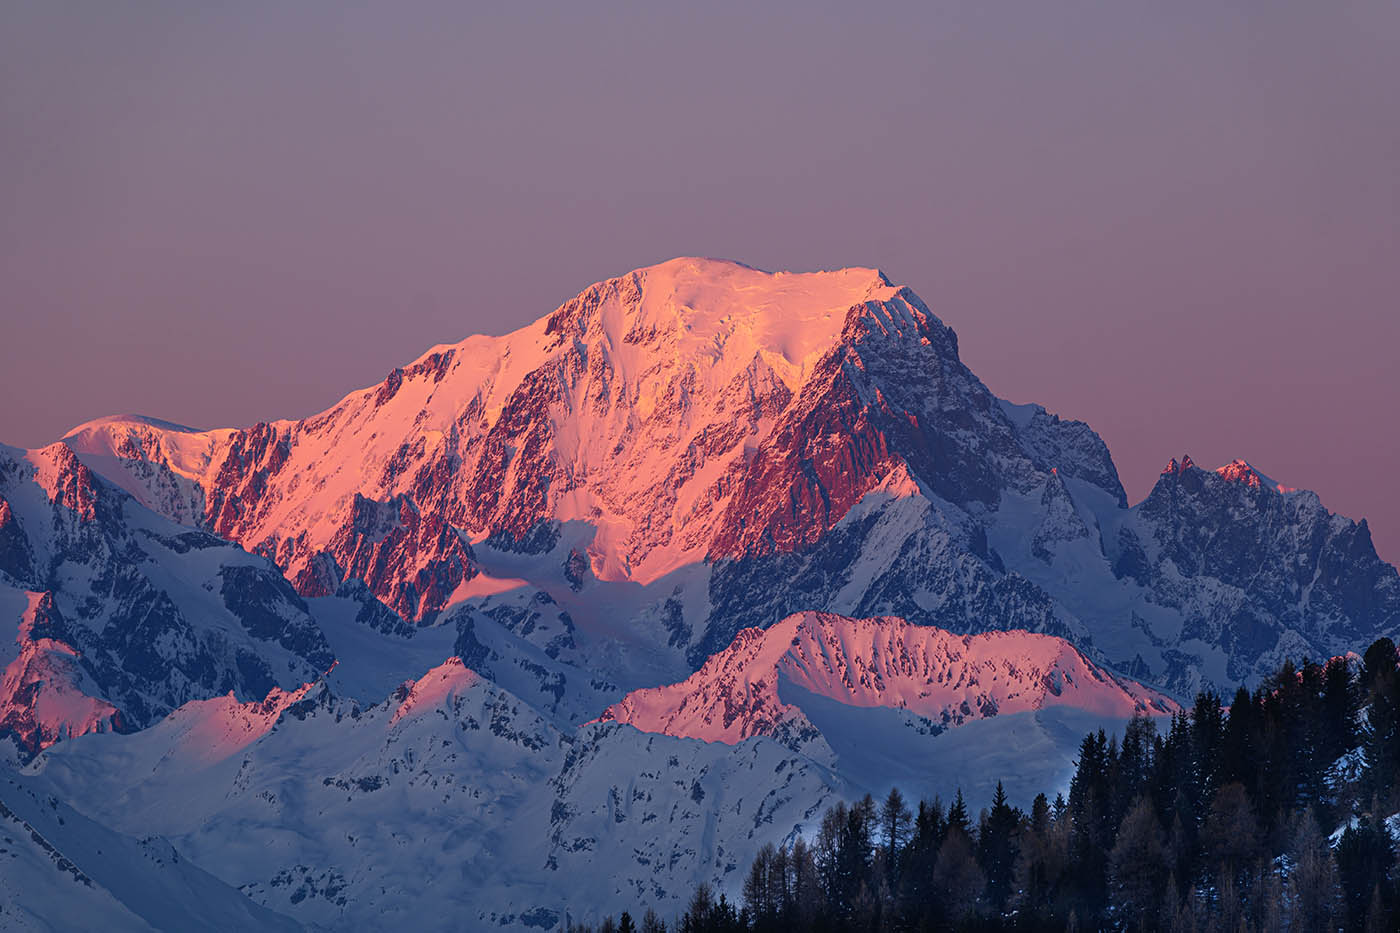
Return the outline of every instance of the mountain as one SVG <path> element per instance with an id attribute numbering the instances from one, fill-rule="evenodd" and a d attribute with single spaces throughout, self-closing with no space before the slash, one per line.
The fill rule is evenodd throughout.
<path id="1" fill-rule="evenodd" d="M 567 918 L 598 917 L 621 902 L 647 902 L 669 915 L 679 909 L 690 884 L 705 881 L 732 886 L 747 858 L 764 842 L 781 842 L 809 820 L 812 808 L 851 793 L 828 769 L 766 738 L 740 748 L 646 734 L 614 723 L 561 731 L 521 701 L 453 658 L 371 705 L 346 699 L 323 683 L 252 705 L 227 697 L 189 703 L 161 723 L 134 735 L 96 735 L 58 744 L 36 759 L 22 779 L 38 793 L 55 795 L 118 831 L 166 836 L 187 857 L 258 903 L 310 925 L 354 929 L 412 921 L 417 929 L 556 928 Z"/>
<path id="2" fill-rule="evenodd" d="M 794 615 L 766 630 L 744 629 L 727 649 L 711 657 L 701 669 L 681 683 L 635 691 L 607 709 L 601 719 L 628 723 L 646 731 L 734 744 L 757 734 L 795 739 L 816 730 L 799 708 L 783 700 L 783 694 L 822 698 L 858 708 L 887 708 L 905 711 L 928 721 L 932 734 L 976 720 L 1064 705 L 1124 722 L 1136 714 L 1163 715 L 1180 710 L 1170 698 L 1103 671 L 1062 638 L 1021 632 L 998 632 L 965 637 L 895 618 L 855 619 L 809 611 Z"/>
<path id="3" fill-rule="evenodd" d="M 1212 472 L 1174 459 L 1145 501 L 1130 507 L 1105 443 L 1086 425 L 998 398 L 961 362 L 956 335 L 912 292 L 871 269 L 775 275 L 725 261 L 680 259 L 598 283 L 525 329 L 439 347 L 313 418 L 207 432 L 135 415 L 91 421 L 42 450 L 0 449 L 0 621 L 15 632 L 0 642 L 0 734 L 8 737 L 5 801 L 52 846 L 14 850 L 28 878 L 52 863 L 81 886 L 72 917 L 108 908 L 129 927 L 215 925 L 256 906 L 310 927 L 354 928 L 393 922 L 550 929 L 633 905 L 672 914 L 700 881 L 733 894 L 758 847 L 807 833 L 826 804 L 889 791 L 987 801 L 999 779 L 1014 803 L 1067 786 L 1084 732 L 1117 729 L 1133 714 L 1165 715 L 1196 688 L 1259 682 L 1285 656 L 1330 657 L 1400 633 L 1400 576 L 1376 556 L 1368 530 L 1237 461 Z M 156 914 L 161 889 L 211 890 L 208 914 Z M 131 875 L 98 876 L 109 849 L 130 854 Z M 34 821 L 45 803 L 70 826 L 75 837 Z M 172 874 L 174 864 L 197 865 L 209 881 Z"/>
<path id="4" fill-rule="evenodd" d="M 1154 605 L 1176 610 L 1184 620 L 1177 643 L 1214 647 L 1226 657 L 1226 671 L 1211 678 L 1217 682 L 1251 682 L 1289 658 L 1339 656 L 1368 643 L 1376 636 L 1393 636 L 1400 627 L 1400 583 L 1395 568 L 1377 556 L 1366 521 L 1355 522 L 1328 512 L 1315 493 L 1281 486 L 1238 459 L 1214 471 L 1201 470 L 1187 458 L 1170 463 L 1147 498 L 1104 541 L 1116 575 L 1144 586 Z"/>
<path id="5" fill-rule="evenodd" d="M 121 833 L 160 833 L 200 866 L 264 906 L 313 927 L 357 928 L 410 918 L 426 929 L 457 929 L 464 925 L 551 928 L 566 920 L 596 919 L 623 904 L 648 904 L 667 916 L 680 912 L 692 887 L 702 881 L 733 892 L 756 849 L 813 833 L 823 806 L 899 783 L 911 792 L 932 794 L 959 784 L 981 800 L 1004 775 L 1013 798 L 1025 806 L 1041 788 L 1067 787 L 1079 738 L 1087 728 L 1118 728 L 1135 712 L 1162 714 L 1176 709 L 1169 699 L 1103 672 L 1061 639 L 1013 632 L 963 638 L 894 619 L 861 620 L 806 613 L 763 632 L 746 632 L 689 683 L 631 694 L 596 722 L 562 728 L 455 656 L 371 703 L 338 692 L 334 677 L 254 703 L 228 696 L 188 703 L 163 721 L 135 735 L 95 735 L 53 746 L 35 759 L 21 777 L 38 793 L 59 797 Z M 725 734 L 707 728 L 695 707 L 720 708 L 730 700 L 743 706 Z"/>
<path id="6" fill-rule="evenodd" d="M 211 534 L 178 525 L 151 512 L 87 468 L 65 444 L 57 444 L 32 452 L 0 447 L 0 611 L 12 634 L 0 640 L 0 734 L 10 737 L 21 757 L 60 739 L 95 731 L 129 731 L 147 726 L 188 701 L 233 691 L 241 697 L 262 699 L 273 687 L 296 687 L 326 670 L 334 662 L 330 648 L 306 607 L 273 564 Z"/>
<path id="7" fill-rule="evenodd" d="M 745 628 L 766 627 L 794 612 L 813 609 L 859 616 L 889 615 L 962 633 L 1017 628 L 1067 637 L 1095 660 L 1177 693 L 1258 680 L 1287 652 L 1329 657 L 1400 629 L 1396 572 L 1377 558 L 1364 529 L 1324 511 L 1314 497 L 1239 482 L 1240 495 L 1215 495 L 1227 481 L 1187 465 L 1165 491 L 1130 509 L 1106 445 L 1087 425 L 998 399 L 960 360 L 956 335 L 912 292 L 871 269 L 777 275 L 714 259 L 678 259 L 593 285 L 552 313 L 513 333 L 441 346 L 311 419 L 201 432 L 133 416 L 89 423 L 63 440 L 87 464 L 173 520 L 191 522 L 275 560 L 303 596 L 325 596 L 356 580 L 409 623 L 431 625 L 445 609 L 512 589 L 543 593 L 570 617 L 583 666 L 628 689 L 683 679 Z"/>

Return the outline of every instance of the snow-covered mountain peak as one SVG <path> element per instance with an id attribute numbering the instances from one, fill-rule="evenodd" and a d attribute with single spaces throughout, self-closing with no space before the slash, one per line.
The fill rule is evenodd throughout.
<path id="1" fill-rule="evenodd" d="M 800 709 L 782 696 L 790 686 L 798 696 L 813 696 L 854 707 L 903 709 L 942 728 L 1006 713 L 1031 712 L 1050 706 L 1068 706 L 1100 715 L 1127 718 L 1137 712 L 1168 713 L 1177 705 L 1162 694 L 1104 671 L 1062 638 L 1019 631 L 961 635 L 891 617 L 856 619 L 820 611 L 793 614 L 767 630 L 749 629 L 739 632 L 728 649 L 711 657 L 700 670 L 679 684 L 634 691 L 608 709 L 601 718 L 628 723 L 644 731 L 732 743 L 757 735 L 786 736 L 810 731 Z"/>
<path id="2" fill-rule="evenodd" d="M 1251 488 L 1267 488 L 1283 493 L 1296 492 L 1295 488 L 1278 483 L 1269 477 L 1258 471 L 1248 462 L 1242 459 L 1235 459 L 1228 463 L 1216 469 L 1215 473 L 1227 481 L 1241 483 Z"/>
<path id="3" fill-rule="evenodd" d="M 815 360 L 841 338 L 851 310 L 868 302 L 888 302 L 899 292 L 878 270 L 858 268 L 806 273 L 767 272 L 734 262 L 686 257 L 672 260 L 593 285 L 545 319 L 544 334 L 557 340 L 543 344 L 546 352 L 571 340 L 583 342 L 593 353 L 603 353 L 624 381 L 637 383 L 642 416 L 648 414 L 646 384 L 676 364 L 700 377 L 689 393 L 717 393 L 756 359 L 767 365 L 790 390 L 796 392 Z"/>
<path id="4" fill-rule="evenodd" d="M 860 387 L 848 387 L 839 370 L 865 371 L 881 356 L 919 355 L 899 344 L 956 357 L 956 340 L 916 297 L 874 269 L 772 274 L 731 262 L 683 257 L 597 283 L 535 323 L 502 337 L 478 336 L 434 349 L 373 387 L 349 394 L 328 412 L 300 421 L 195 433 L 140 418 L 101 419 L 72 431 L 65 443 L 149 507 L 183 522 L 197 523 L 275 558 L 303 594 L 321 596 L 352 575 L 366 580 L 379 598 L 409 619 L 430 618 L 476 570 L 467 543 L 509 534 L 518 543 L 543 522 L 584 521 L 597 529 L 587 554 L 595 578 L 646 582 L 730 548 L 713 546 L 725 532 L 725 508 L 784 412 L 804 391 L 813 405 L 833 391 L 856 393 L 853 404 L 878 406 L 899 417 L 878 380 L 863 376 Z M 357 529 L 368 502 L 414 512 L 423 519 L 386 543 Z M 860 485 L 877 485 L 891 464 L 880 464 Z"/>
<path id="5" fill-rule="evenodd" d="M 406 695 L 392 716 L 391 723 L 395 724 L 405 717 L 420 714 L 441 705 L 454 695 L 481 682 L 480 676 L 466 667 L 460 658 L 454 656 L 430 670 L 407 688 Z"/>
<path id="6" fill-rule="evenodd" d="M 1321 591 L 1305 582 L 1320 553 L 1308 535 L 1349 535 L 1348 525 L 1313 509 L 1315 496 L 1291 495 L 1287 511 L 1219 538 L 1206 563 L 1192 522 L 1235 522 L 1235 508 L 1262 516 L 1275 498 L 1182 460 L 1172 460 L 1148 500 L 1131 511 L 1107 447 L 1089 425 L 998 399 L 960 360 L 956 335 L 914 294 L 872 269 L 772 274 L 722 260 L 680 258 L 596 283 L 534 323 L 504 336 L 478 336 L 436 348 L 313 418 L 195 433 L 122 417 L 89 424 L 66 439 L 85 464 L 167 517 L 214 532 L 274 561 L 302 597 L 328 597 L 355 580 L 408 624 L 431 625 L 455 607 L 507 589 L 534 590 L 553 600 L 606 680 L 627 687 L 675 681 L 727 646 L 737 632 L 808 608 L 898 617 L 961 632 L 1008 626 L 1080 639 L 1094 660 L 1186 692 L 1202 682 L 1237 683 L 1267 651 L 1339 651 L 1354 619 L 1368 632 L 1396 617 L 1388 572 L 1356 538 L 1364 580 L 1336 590 L 1321 624 Z M 1275 539 L 1289 576 L 1224 597 L 1221 590 L 1174 593 L 1171 572 L 1193 577 L 1222 558 L 1239 581 L 1260 536 Z M 1268 631 L 1297 631 L 1291 642 L 1253 634 L 1218 645 L 1187 633 L 1242 615 L 1241 605 Z M 29 557 L 6 544 L 17 524 L 0 509 L 0 562 L 24 567 Z M 1249 658 L 1237 677 L 1217 656 Z"/>
<path id="7" fill-rule="evenodd" d="M 134 413 L 126 413 L 96 418 L 74 427 L 65 434 L 63 439 L 78 437 L 97 431 L 109 425 L 128 426 L 143 425 L 164 432 L 184 433 L 188 434 L 201 433 L 200 429 L 145 415 Z"/>

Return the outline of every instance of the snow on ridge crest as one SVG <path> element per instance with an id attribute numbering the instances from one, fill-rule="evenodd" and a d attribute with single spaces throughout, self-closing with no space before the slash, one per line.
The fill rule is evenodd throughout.
<path id="1" fill-rule="evenodd" d="M 482 678 L 464 665 L 460 657 L 453 656 L 427 672 L 415 681 L 405 685 L 406 691 L 400 704 L 392 716 L 390 724 L 395 725 L 402 719 L 437 707 L 460 692 L 480 682 Z"/>
<path id="2" fill-rule="evenodd" d="M 1290 493 L 1298 490 L 1277 482 L 1256 470 L 1248 461 L 1237 458 L 1228 463 L 1216 469 L 1215 473 L 1227 481 L 1234 482 L 1239 482 L 1251 488 L 1268 488 L 1283 493 Z"/>
<path id="3" fill-rule="evenodd" d="M 435 348 L 375 386 L 351 392 L 329 410 L 307 419 L 193 433 L 140 417 L 103 418 L 76 429 L 63 441 L 93 467 L 159 513 L 270 553 L 304 595 L 319 595 L 340 581 L 320 580 L 316 568 L 347 567 L 352 556 L 338 538 L 359 497 L 383 504 L 403 495 L 474 542 L 504 532 L 521 539 L 541 520 L 585 520 L 601 530 L 590 555 L 596 577 L 647 582 L 706 555 L 735 484 L 729 481 L 832 349 L 867 332 L 893 339 L 921 339 L 924 327 L 941 327 L 918 299 L 874 269 L 772 274 L 729 261 L 679 258 L 594 284 L 547 316 L 504 337 L 478 336 Z M 442 576 L 445 592 L 469 574 L 438 546 L 420 543 L 420 553 L 404 555 L 403 576 Z M 437 606 L 394 606 L 414 619 Z"/>
<path id="4" fill-rule="evenodd" d="M 729 648 L 711 657 L 701 669 L 681 683 L 635 691 L 608 709 L 601 718 L 628 723 L 641 730 L 732 744 L 755 735 L 773 735 L 806 722 L 800 710 L 779 699 L 779 681 L 850 706 L 899 708 L 947 727 L 1003 713 L 1028 712 L 1048 706 L 1072 706 L 1101 715 L 1128 718 L 1135 713 L 1169 713 L 1179 708 L 1165 695 L 1102 670 L 1061 637 L 1017 631 L 961 635 L 891 617 L 856 619 L 823 612 L 802 612 L 788 617 L 768 630 L 747 629 L 738 633 Z"/>

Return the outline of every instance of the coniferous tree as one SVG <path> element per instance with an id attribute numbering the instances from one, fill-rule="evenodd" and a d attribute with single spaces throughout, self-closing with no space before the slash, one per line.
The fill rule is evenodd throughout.
<path id="1" fill-rule="evenodd" d="M 1112 899 L 1120 916 L 1125 918 L 1128 930 L 1148 931 L 1156 928 L 1170 870 L 1165 840 L 1155 808 L 1147 797 L 1139 797 L 1125 816 L 1109 858 L 1109 870 Z"/>
<path id="2" fill-rule="evenodd" d="M 1107 856 L 1112 846 L 1113 825 L 1110 804 L 1112 796 L 1110 748 L 1105 732 L 1101 730 L 1088 736 L 1081 743 L 1079 759 L 1070 785 L 1069 814 L 1071 821 L 1071 858 L 1078 868 L 1071 879 L 1076 889 L 1074 896 L 1083 907 L 1077 913 L 1081 922 L 1089 923 L 1106 908 L 1107 884 Z"/>
<path id="3" fill-rule="evenodd" d="M 898 884 L 898 855 L 905 847 L 910 832 L 909 825 L 913 815 L 897 787 L 892 787 L 881 808 L 880 819 L 885 841 L 885 859 L 888 883 L 893 887 Z"/>
<path id="4" fill-rule="evenodd" d="M 693 893 L 687 909 L 681 918 L 679 926 L 680 933 L 710 933 L 714 930 L 716 904 L 714 900 L 712 890 L 708 884 L 701 882 Z"/>
<path id="5" fill-rule="evenodd" d="M 1227 881 L 1238 894 L 1246 885 L 1248 872 L 1262 852 L 1259 826 L 1248 794 L 1242 784 L 1233 783 L 1224 786 L 1216 794 L 1202 831 L 1211 876 L 1223 891 Z"/>
<path id="6" fill-rule="evenodd" d="M 999 911 L 1004 908 L 1010 894 L 1018 845 L 1017 837 L 1020 821 L 1020 813 L 1009 806 L 1003 784 L 998 780 L 991 808 L 979 833 L 978 846 L 981 866 L 987 878 L 987 898 L 992 910 Z"/>
<path id="7" fill-rule="evenodd" d="M 1231 704 L 1222 739 L 1220 754 L 1219 779 L 1222 784 L 1240 783 L 1253 790 L 1257 775 L 1256 721 L 1254 715 L 1253 700 L 1249 691 L 1242 685 L 1237 691 Z"/>
<path id="8" fill-rule="evenodd" d="M 1331 849 L 1311 811 L 1304 811 L 1295 821 L 1289 848 L 1289 857 L 1292 863 L 1288 883 L 1292 912 L 1290 928 L 1298 933 L 1324 933 L 1335 928 L 1339 896 L 1336 871 Z"/>
<path id="9" fill-rule="evenodd" d="M 753 862 L 743 887 L 744 906 L 749 919 L 757 930 L 776 929 L 779 915 L 783 905 L 784 866 L 778 864 L 778 850 L 771 842 L 761 847 Z"/>
<path id="10" fill-rule="evenodd" d="M 1219 765 L 1224 734 L 1223 730 L 1224 720 L 1221 697 L 1212 690 L 1198 694 L 1190 715 L 1191 731 L 1191 749 L 1189 798 L 1198 814 L 1204 812 L 1209 806 L 1214 793 L 1219 785 Z"/>
<path id="11" fill-rule="evenodd" d="M 1011 902 L 1019 914 L 1027 918 L 1033 929 L 1064 928 L 1073 892 L 1068 882 L 1072 868 L 1070 855 L 1071 821 L 1067 816 L 1054 820 L 1053 815 L 1042 831 L 1036 831 L 1033 821 L 1031 830 L 1023 837 L 1021 849 L 1017 859 L 1015 891 Z"/>
<path id="12" fill-rule="evenodd" d="M 966 837 L 971 835 L 971 822 L 961 788 L 958 788 L 953 803 L 949 808 L 945 822 L 945 837 L 951 830 L 958 830 Z"/>
<path id="13" fill-rule="evenodd" d="M 1050 806 L 1044 792 L 1037 794 L 1032 804 L 1030 819 L 1030 828 L 1033 833 L 1041 834 L 1048 830 L 1051 817 Z"/>
<path id="14" fill-rule="evenodd" d="M 1397 802 L 1396 783 L 1400 775 L 1400 677 L 1393 643 L 1388 639 L 1380 639 L 1366 653 L 1366 680 L 1369 686 L 1367 697 L 1368 705 L 1363 730 L 1367 791 L 1376 798 L 1387 813 L 1394 812 L 1393 805 Z"/>
<path id="15" fill-rule="evenodd" d="M 1345 906 L 1347 930 L 1364 928 L 1368 916 L 1373 913 L 1373 893 L 1379 891 L 1382 905 L 1387 905 L 1395 858 L 1394 845 L 1383 823 L 1363 816 L 1354 826 L 1349 826 L 1341 836 L 1335 852 L 1336 863 Z"/>
<path id="16" fill-rule="evenodd" d="M 981 893 L 986 885 L 986 878 L 978 865 L 971 840 L 959 827 L 953 826 L 949 830 L 940 848 L 933 876 L 933 885 L 936 897 L 945 907 L 947 919 L 955 923 L 967 923 L 977 912 Z"/>
<path id="17" fill-rule="evenodd" d="M 812 848 L 800 836 L 795 842 L 787 860 L 790 875 L 789 886 L 792 902 L 786 913 L 791 922 L 790 926 L 797 928 L 809 928 L 815 917 L 825 913 L 826 907 Z"/>
<path id="18" fill-rule="evenodd" d="M 1381 638 L 1372 643 L 1364 653 L 1359 680 L 1359 689 L 1363 698 L 1367 696 L 1373 688 L 1375 680 L 1379 677 L 1396 674 L 1398 659 L 1396 646 L 1390 638 Z"/>
<path id="19" fill-rule="evenodd" d="M 945 831 L 943 808 L 940 800 L 936 798 L 933 802 L 920 801 L 914 818 L 911 836 L 903 857 L 903 869 L 897 893 L 902 902 L 912 904 L 921 904 L 929 897 L 930 883 L 939 848 Z"/>
<path id="20" fill-rule="evenodd" d="M 1357 693 L 1350 664 L 1346 658 L 1337 657 L 1328 661 L 1325 667 L 1322 702 L 1322 721 L 1321 732 L 1324 742 L 1321 750 L 1329 764 L 1356 746 L 1359 735 L 1356 716 L 1358 710 Z"/>

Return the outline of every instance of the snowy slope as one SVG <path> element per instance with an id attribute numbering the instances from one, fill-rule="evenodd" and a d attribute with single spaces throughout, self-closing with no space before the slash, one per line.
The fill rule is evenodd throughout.
<path id="1" fill-rule="evenodd" d="M 648 903 L 672 915 L 698 880 L 733 888 L 758 846 L 810 828 L 841 783 L 824 767 L 767 738 L 737 747 L 650 735 L 612 723 L 561 732 L 518 699 L 451 659 L 372 706 L 337 698 L 323 685 L 254 705 L 223 698 L 189 704 L 158 725 L 133 735 L 94 735 L 55 746 L 34 761 L 25 780 L 74 802 L 86 814 L 121 831 L 165 834 L 194 862 L 261 903 L 309 924 L 349 930 L 412 921 L 417 929 L 452 929 L 479 926 L 557 928 L 567 916 L 595 918 L 624 904 Z"/>
<path id="2" fill-rule="evenodd" d="M 1062 638 L 1021 632 L 1000 632 L 965 637 L 895 618 L 855 619 L 823 613 L 798 613 L 765 630 L 742 630 L 728 649 L 712 657 L 699 671 L 679 684 L 635 691 L 604 712 L 603 719 L 627 723 L 645 731 L 731 743 L 756 735 L 787 736 L 811 731 L 810 722 L 798 706 L 783 701 L 784 693 L 821 698 L 852 707 L 899 709 L 928 720 L 939 730 L 997 716 L 1064 706 L 1123 721 L 1137 713 L 1163 715 L 1180 709 L 1166 696 L 1103 671 Z"/>
<path id="3" fill-rule="evenodd" d="M 350 929 L 412 917 L 430 929 L 475 924 L 555 928 L 566 918 L 595 918 L 628 905 L 674 914 L 701 880 L 735 895 L 757 847 L 809 833 L 828 804 L 899 785 L 912 795 L 949 795 L 960 786 L 979 804 L 1002 778 L 1019 805 L 1039 791 L 1066 789 L 1080 737 L 1091 728 L 1119 729 L 1134 712 L 1166 713 L 1171 703 L 1141 686 L 1111 678 L 1059 639 L 1014 633 L 966 638 L 889 619 L 855 620 L 809 613 L 743 636 L 690 683 L 634 694 L 608 710 L 609 721 L 564 727 L 453 657 L 371 703 L 336 694 L 335 677 L 250 703 L 227 696 L 187 703 L 160 723 L 133 735 L 93 734 L 49 748 L 26 769 L 26 780 L 119 831 L 163 834 L 200 866 L 265 905 L 308 924 Z M 738 714 L 722 724 L 717 716 L 732 703 Z"/>
<path id="4" fill-rule="evenodd" d="M 120 835 L 89 820 L 52 796 L 39 793 L 29 781 L 0 775 L 0 928 L 19 931 L 96 930 L 112 931 L 191 930 L 195 929 L 292 931 L 302 928 L 295 921 L 258 906 L 241 893 L 193 865 L 163 839 L 143 833 L 140 839 Z"/>

